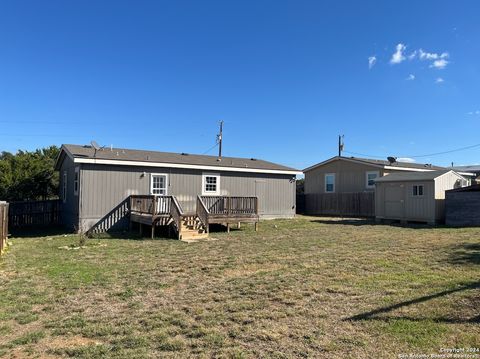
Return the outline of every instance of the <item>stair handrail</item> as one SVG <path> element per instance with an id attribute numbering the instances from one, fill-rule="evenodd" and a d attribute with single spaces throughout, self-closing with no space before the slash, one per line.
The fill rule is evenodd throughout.
<path id="1" fill-rule="evenodd" d="M 205 227 L 207 234 L 208 232 L 208 223 L 209 211 L 199 195 L 197 195 L 197 199 L 196 214 L 200 221 L 203 225 Z"/>
<path id="2" fill-rule="evenodd" d="M 182 218 L 184 214 L 182 207 L 180 205 L 177 200 L 175 196 L 171 196 L 172 200 L 172 203 L 170 207 L 170 214 L 174 222 L 177 229 L 178 239 L 181 239 L 182 222 Z"/>

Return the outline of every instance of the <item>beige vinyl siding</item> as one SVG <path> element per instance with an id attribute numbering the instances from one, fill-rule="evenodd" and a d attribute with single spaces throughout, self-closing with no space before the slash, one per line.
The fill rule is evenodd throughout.
<path id="1" fill-rule="evenodd" d="M 386 182 L 380 182 L 376 184 L 375 199 L 375 210 L 377 219 L 393 219 L 411 221 L 419 221 L 431 223 L 436 223 L 444 221 L 444 207 L 445 191 L 451 189 L 455 188 L 457 180 L 462 179 L 462 177 L 452 172 L 448 172 L 432 180 L 418 181 L 411 180 Z M 397 202 L 397 206 L 403 199 L 404 209 L 401 215 L 394 214 L 386 207 L 392 202 Z M 402 194 L 398 196 L 397 201 L 391 201 L 386 192 L 392 193 L 399 188 L 403 188 Z M 413 191 L 412 187 L 416 185 L 423 185 L 423 196 L 413 196 Z"/>
<path id="2" fill-rule="evenodd" d="M 344 160 L 336 160 L 313 169 L 309 171 L 305 172 L 305 194 L 321 193 L 325 193 L 325 174 L 335 174 L 335 192 L 338 193 L 353 192 L 374 191 L 374 188 L 367 188 L 366 175 L 367 172 L 375 171 L 379 171 L 379 176 L 383 176 L 385 171 L 381 168 L 372 165 L 355 163 Z"/>
<path id="3" fill-rule="evenodd" d="M 435 190 L 436 208 L 436 217 L 437 221 L 445 221 L 445 191 L 456 188 L 456 184 L 457 180 L 462 180 L 462 177 L 457 174 L 452 172 L 449 172 L 435 179 L 435 184 L 436 192 Z"/>

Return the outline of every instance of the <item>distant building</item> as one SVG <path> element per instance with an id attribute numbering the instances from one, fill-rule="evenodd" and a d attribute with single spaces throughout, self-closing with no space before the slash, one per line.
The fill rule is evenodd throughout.
<path id="1" fill-rule="evenodd" d="M 459 172 L 468 172 L 473 174 L 474 176 L 472 177 L 473 181 L 471 182 L 475 182 L 479 184 L 480 184 L 480 165 L 468 165 L 464 166 L 454 166 L 450 168 L 452 169 Z"/>
<path id="2" fill-rule="evenodd" d="M 375 213 L 374 193 L 375 189 L 375 180 L 387 175 L 395 173 L 420 173 L 443 169 L 442 167 L 425 164 L 401 162 L 350 157 L 341 157 L 337 156 L 304 169 L 305 179 L 305 210 L 306 214 L 373 217 Z"/>

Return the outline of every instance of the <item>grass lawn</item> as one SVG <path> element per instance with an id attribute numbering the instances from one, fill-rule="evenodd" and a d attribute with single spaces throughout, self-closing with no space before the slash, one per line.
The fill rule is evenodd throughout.
<path id="1" fill-rule="evenodd" d="M 38 238 L 13 238 L 8 252 L 0 260 L 0 355 L 8 358 L 31 357 L 135 358 L 152 357 L 206 357 L 257 358 L 262 357 L 393 358 L 402 353 L 438 353 L 440 348 L 480 346 L 480 229 L 412 228 L 372 224 L 368 222 L 333 221 L 324 218 L 300 217 L 294 220 L 263 221 L 256 234 L 250 225 L 228 233 L 212 233 L 219 240 L 188 244 L 173 240 L 105 239 L 88 240 L 85 248 L 68 250 L 60 247 L 78 244 L 79 238 L 73 235 Z"/>

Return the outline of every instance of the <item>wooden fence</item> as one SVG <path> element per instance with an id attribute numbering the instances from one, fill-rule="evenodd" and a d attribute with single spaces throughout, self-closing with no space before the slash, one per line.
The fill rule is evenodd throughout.
<path id="1" fill-rule="evenodd" d="M 0 202 L 0 255 L 1 255 L 6 247 L 7 243 L 8 231 L 8 220 L 9 204 L 4 202 Z"/>
<path id="2" fill-rule="evenodd" d="M 39 226 L 39 227 L 43 226 L 58 225 L 61 223 L 60 213 L 61 207 L 61 200 L 45 200 L 43 201 L 31 201 L 13 202 L 9 204 L 9 224 L 12 229 L 15 228 Z"/>
<path id="3" fill-rule="evenodd" d="M 358 192 L 354 193 L 336 193 L 314 194 L 305 194 L 305 213 L 312 215 L 330 215 L 341 216 L 364 217 L 375 217 L 375 205 L 374 192 Z"/>

